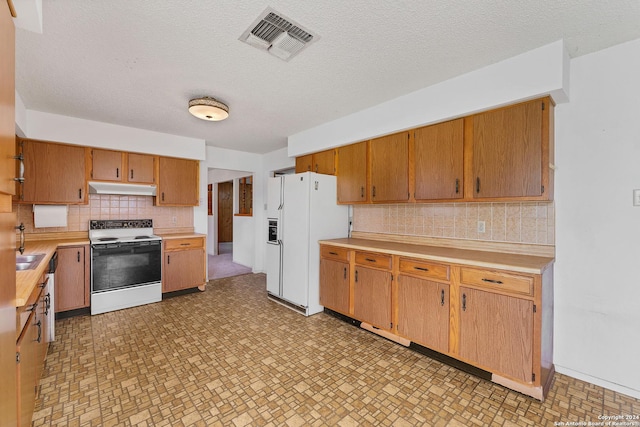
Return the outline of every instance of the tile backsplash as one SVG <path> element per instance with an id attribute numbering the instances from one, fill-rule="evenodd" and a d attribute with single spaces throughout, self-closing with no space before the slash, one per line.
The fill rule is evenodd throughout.
<path id="1" fill-rule="evenodd" d="M 73 232 L 82 231 L 88 231 L 89 220 L 126 219 L 153 219 L 155 229 L 193 227 L 193 207 L 159 207 L 153 205 L 153 198 L 148 196 L 130 196 L 89 194 L 89 201 L 88 205 L 69 205 L 68 210 L 67 227 L 56 227 L 34 228 L 33 205 L 13 204 L 13 211 L 17 214 L 18 222 L 24 223 L 26 233 Z"/>
<path id="2" fill-rule="evenodd" d="M 548 245 L 555 245 L 555 215 L 553 202 L 525 202 L 521 203 L 465 203 L 366 205 L 353 205 L 353 230 L 363 232 L 430 237 L 463 239 L 470 240 Z M 483 221 L 485 225 L 484 233 L 478 232 L 478 221 Z"/>

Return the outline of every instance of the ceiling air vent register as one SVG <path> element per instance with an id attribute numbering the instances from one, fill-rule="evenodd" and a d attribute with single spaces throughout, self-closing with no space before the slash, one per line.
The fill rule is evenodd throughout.
<path id="1" fill-rule="evenodd" d="M 283 60 L 287 61 L 290 59 L 311 43 L 319 38 L 298 24 L 271 8 L 267 8 L 249 27 L 240 37 L 239 40 L 265 51 Z"/>

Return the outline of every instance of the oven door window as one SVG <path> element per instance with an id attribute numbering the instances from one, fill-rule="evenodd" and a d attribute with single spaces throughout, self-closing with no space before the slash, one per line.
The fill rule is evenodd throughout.
<path id="1" fill-rule="evenodd" d="M 152 283 L 161 282 L 161 241 L 147 241 L 145 242 L 132 242 L 109 244 L 98 244 L 92 245 L 92 262 L 91 266 L 92 274 L 92 292 L 99 292 Z"/>

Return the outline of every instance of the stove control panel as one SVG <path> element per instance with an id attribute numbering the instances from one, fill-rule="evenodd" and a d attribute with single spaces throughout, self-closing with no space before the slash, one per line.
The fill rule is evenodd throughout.
<path id="1" fill-rule="evenodd" d="M 116 229 L 153 228 L 153 219 L 136 219 L 134 220 L 90 220 L 90 230 L 101 230 Z"/>

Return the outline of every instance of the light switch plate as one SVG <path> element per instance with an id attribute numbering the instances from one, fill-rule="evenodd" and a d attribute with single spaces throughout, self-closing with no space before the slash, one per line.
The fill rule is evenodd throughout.
<path id="1" fill-rule="evenodd" d="M 478 233 L 485 233 L 485 221 L 478 221 L 477 228 Z"/>
<path id="2" fill-rule="evenodd" d="M 640 189 L 634 189 L 633 192 L 633 206 L 640 206 Z"/>

